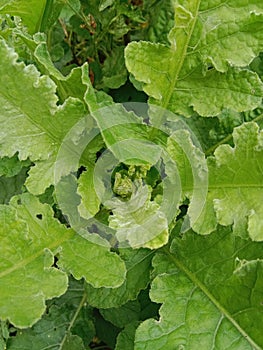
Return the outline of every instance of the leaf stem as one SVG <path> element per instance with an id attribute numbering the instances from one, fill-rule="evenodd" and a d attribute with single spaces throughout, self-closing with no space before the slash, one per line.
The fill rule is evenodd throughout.
<path id="1" fill-rule="evenodd" d="M 84 292 L 83 296 L 75 313 L 71 321 L 70 322 L 67 330 L 64 337 L 63 338 L 59 349 L 62 349 L 65 342 L 69 334 L 71 329 L 76 321 L 77 318 L 81 310 L 86 302 L 86 298 L 87 298 L 86 292 Z"/>

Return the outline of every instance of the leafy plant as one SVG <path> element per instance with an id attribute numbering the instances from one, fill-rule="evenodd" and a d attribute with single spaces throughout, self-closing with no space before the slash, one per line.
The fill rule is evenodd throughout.
<path id="1" fill-rule="evenodd" d="M 22 0 L 0 2 L 0 80 L 0 190 L 0 349 L 144 349 L 232 349 L 263 349 L 263 338 L 260 326 L 263 320 L 263 213 L 262 209 L 263 187 L 262 76 L 263 2 L 182 0 L 136 1 Z"/>

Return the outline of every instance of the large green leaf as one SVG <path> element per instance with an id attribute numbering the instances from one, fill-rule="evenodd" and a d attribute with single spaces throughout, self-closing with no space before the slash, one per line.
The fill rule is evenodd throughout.
<path id="1" fill-rule="evenodd" d="M 252 240 L 259 241 L 263 241 L 263 209 L 261 204 L 263 195 L 263 170 L 262 166 L 263 162 L 263 135 L 256 123 L 250 122 L 234 129 L 233 136 L 235 146 L 223 145 L 219 146 L 215 152 L 215 156 L 208 158 L 208 166 L 209 176 L 208 193 L 204 209 L 199 218 L 193 226 L 194 230 L 205 234 L 214 231 L 217 222 L 222 225 L 233 225 L 233 232 L 238 235 L 246 238 L 248 234 Z"/>
<path id="2" fill-rule="evenodd" d="M 22 327 L 30 326 L 41 316 L 45 309 L 44 300 L 63 294 L 67 287 L 67 277 L 65 273 L 53 267 L 54 261 L 53 254 L 58 254 L 59 259 L 57 264 L 64 270 L 73 274 L 76 279 L 84 278 L 95 287 L 117 287 L 123 283 L 125 275 L 125 268 L 124 263 L 119 256 L 110 252 L 108 248 L 94 243 L 76 234 L 72 229 L 68 229 L 53 218 L 52 209 L 46 204 L 40 204 L 36 198 L 29 194 L 25 194 L 19 197 L 14 197 L 10 206 L 1 206 L 1 258 L 0 281 L 1 290 L 0 311 L 1 318 L 7 318 L 16 325 Z M 24 285 L 18 294 L 17 292 L 18 285 Z"/>
<path id="3" fill-rule="evenodd" d="M 194 146 L 188 136 L 182 131 L 173 133 L 168 140 L 168 152 L 177 164 L 179 170 L 183 192 L 190 200 L 190 204 L 188 212 L 191 227 L 197 232 L 203 234 L 207 234 L 216 229 L 217 223 L 224 225 L 233 225 L 233 233 L 245 238 L 249 235 L 252 240 L 259 241 L 263 240 L 262 230 L 263 226 L 263 213 L 261 204 L 263 193 L 263 178 L 262 180 L 263 169 L 261 165 L 263 161 L 262 136 L 263 135 L 258 126 L 255 122 L 248 122 L 234 129 L 233 136 L 234 146 L 226 145 L 220 145 L 216 150 L 214 156 L 208 157 L 206 166 L 204 155 L 198 148 Z M 206 171 L 209 171 L 206 177 Z"/>
<path id="4" fill-rule="evenodd" d="M 52 253 L 49 248 L 54 238 L 52 233 L 49 237 L 49 245 L 45 236 L 39 236 L 37 232 L 29 232 L 30 221 L 29 224 L 19 218 L 14 208 L 7 206 L 1 206 L 0 210 L 1 230 L 1 258 L 0 281 L 1 296 L 0 305 L 0 315 L 2 319 L 8 318 L 15 326 L 24 327 L 30 326 L 40 318 L 45 309 L 45 299 L 49 299 L 62 294 L 67 290 L 67 277 L 65 273 L 52 267 L 54 260 Z M 34 217 L 31 221 L 32 226 L 36 226 L 38 218 Z M 57 233 L 58 237 L 62 232 L 62 238 L 66 231 L 62 228 Z M 58 227 L 53 223 L 53 232 Z"/>
<path id="5" fill-rule="evenodd" d="M 61 106 L 56 106 L 57 100 L 57 96 L 55 95 L 56 87 L 53 81 L 46 76 L 41 76 L 33 65 L 26 66 L 22 63 L 17 63 L 17 56 L 10 47 L 9 49 L 3 40 L 0 43 L 0 55 L 1 59 L 0 74 L 0 121 L 2 126 L 1 130 L 0 153 L 1 156 L 13 156 L 17 151 L 19 159 L 23 160 L 29 158 L 34 161 L 38 161 L 35 167 L 30 171 L 30 175 L 27 181 L 27 186 L 33 194 L 39 194 L 44 192 L 45 188 L 54 183 L 54 167 L 58 151 L 64 139 L 68 132 L 75 124 L 79 120 L 84 116 L 85 110 L 83 103 L 79 100 L 74 98 L 68 98 L 66 102 Z"/>
<path id="6" fill-rule="evenodd" d="M 181 348 L 189 350 L 202 349 L 260 350 L 263 346 L 263 338 L 260 326 L 263 320 L 262 306 L 263 288 L 263 278 L 262 244 L 249 242 L 235 237 L 230 230 L 220 228 L 217 232 L 205 237 L 189 232 L 181 238 L 175 238 L 170 252 L 166 249 L 155 256 L 153 261 L 155 278 L 152 284 L 150 296 L 153 301 L 163 304 L 159 312 L 161 317 L 158 321 L 150 319 L 142 323 L 136 332 L 135 345 L 135 350 L 162 349 L 172 350 Z"/>
<path id="7" fill-rule="evenodd" d="M 32 34 L 39 31 L 41 27 L 41 23 L 45 12 L 46 6 L 54 1 L 48 0 L 28 0 L 30 1 L 22 0 L 0 0 L 0 13 L 4 13 L 9 14 L 13 16 L 17 16 L 21 17 L 24 23 L 28 28 L 28 32 Z"/>
<path id="8" fill-rule="evenodd" d="M 257 75 L 247 70 L 243 70 L 235 67 L 246 67 L 260 51 L 263 39 L 262 33 L 263 23 L 263 6 L 260 0 L 253 3 L 229 1 L 221 4 L 195 0 L 186 2 L 175 0 L 175 25 L 169 34 L 170 47 L 160 43 L 140 42 L 131 42 L 126 49 L 126 64 L 128 69 L 138 81 L 142 82 L 144 91 L 150 96 L 154 98 L 159 105 L 189 117 L 195 111 L 204 116 L 217 115 L 224 108 L 231 108 L 238 111 L 248 110 L 257 107 L 261 102 L 263 86 Z"/>

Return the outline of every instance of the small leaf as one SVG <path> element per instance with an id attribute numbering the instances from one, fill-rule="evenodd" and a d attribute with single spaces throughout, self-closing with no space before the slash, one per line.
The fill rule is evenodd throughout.
<path id="1" fill-rule="evenodd" d="M 136 330 L 140 323 L 135 321 L 126 326 L 119 334 L 117 338 L 117 340 L 115 350 L 124 350 L 122 349 L 129 350 L 134 350 L 134 346 L 135 334 Z"/>
<path id="2" fill-rule="evenodd" d="M 84 218 L 88 218 L 92 217 L 99 211 L 100 207 L 100 199 L 99 199 L 94 186 L 94 181 L 93 177 L 94 173 L 94 169 L 90 167 L 87 171 L 83 172 L 80 177 L 79 180 L 78 194 L 81 196 L 81 204 L 79 205 L 79 209 L 80 215 Z"/>
<path id="3" fill-rule="evenodd" d="M 135 300 L 142 289 L 145 289 L 149 282 L 150 264 L 151 264 L 152 254 L 149 250 L 143 249 L 134 250 L 126 248 L 122 250 L 121 255 L 125 262 L 127 271 L 126 278 L 124 282 L 120 287 L 112 289 L 113 288 L 104 288 L 96 289 L 91 286 L 88 283 L 86 287 L 87 293 L 87 299 L 90 305 L 99 308 L 107 308 L 118 307 L 124 304 L 130 300 Z"/>
<path id="4" fill-rule="evenodd" d="M 104 62 L 103 71 L 102 69 L 103 77 L 103 84 L 104 86 L 112 89 L 116 89 L 123 85 L 126 82 L 127 78 L 127 71 L 125 66 L 124 55 L 124 48 L 118 46 L 112 50 L 111 55 L 107 57 L 105 61 Z"/>
<path id="5" fill-rule="evenodd" d="M 128 244 L 134 248 L 143 247 L 145 248 L 156 249 L 164 245 L 168 242 L 168 223 L 165 214 L 160 210 L 160 206 L 154 201 L 150 201 L 150 193 L 147 186 L 142 186 L 132 195 L 130 201 L 124 202 L 116 198 L 109 204 L 112 208 L 112 214 L 109 219 L 109 226 L 116 230 L 116 236 L 119 242 L 123 244 Z"/>
<path id="6" fill-rule="evenodd" d="M 16 195 L 22 193 L 24 189 L 23 186 L 26 180 L 27 176 L 27 168 L 23 168 L 16 176 L 9 177 L 1 176 L 0 179 L 0 203 L 3 204 L 8 204 L 11 198 Z"/>

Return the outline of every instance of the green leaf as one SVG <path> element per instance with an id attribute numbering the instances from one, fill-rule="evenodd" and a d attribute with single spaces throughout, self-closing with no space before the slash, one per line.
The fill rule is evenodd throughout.
<path id="1" fill-rule="evenodd" d="M 109 226 L 116 230 L 116 237 L 121 243 L 128 244 L 134 248 L 143 247 L 145 248 L 156 249 L 166 244 L 168 241 L 169 236 L 168 231 L 168 223 L 165 214 L 160 210 L 160 206 L 154 201 L 150 200 L 151 193 L 146 185 L 138 188 L 129 201 L 125 202 L 117 198 L 114 200 L 110 201 L 109 205 L 112 209 L 112 214 L 109 218 Z"/>
<path id="2" fill-rule="evenodd" d="M 0 93 L 0 122 L 4 125 L 0 133 L 1 137 L 0 146 L 0 155 L 12 157 L 17 151 L 20 161 L 29 158 L 33 161 L 39 161 L 34 168 L 31 169 L 27 184 L 28 189 L 35 194 L 43 193 L 45 189 L 54 183 L 54 167 L 58 151 L 64 139 L 68 132 L 75 124 L 79 120 L 84 117 L 85 109 L 83 103 L 77 99 L 69 98 L 62 106 L 56 107 L 57 98 L 55 94 L 56 87 L 52 80 L 46 76 L 41 76 L 33 65 L 26 66 L 22 63 L 17 63 L 17 55 L 1 40 L 0 47 L 1 64 L 0 73 L 1 84 Z M 4 123 L 7 118 L 9 123 Z"/>
<path id="3" fill-rule="evenodd" d="M 134 250 L 126 248 L 121 251 L 121 255 L 125 262 L 127 271 L 126 278 L 124 282 L 120 287 L 112 289 L 113 288 L 94 288 L 88 284 L 87 284 L 86 288 L 87 292 L 87 299 L 90 305 L 99 308 L 107 308 L 118 307 L 124 304 L 130 300 L 135 300 L 142 289 L 145 289 L 149 282 L 150 264 L 151 264 L 152 254 L 149 250 L 143 249 Z"/>
<path id="4" fill-rule="evenodd" d="M 46 8 L 46 5 L 53 1 L 49 0 L 28 0 L 30 1 L 22 0 L 0 0 L 0 13 L 9 14 L 13 16 L 18 16 L 22 18 L 23 22 L 27 27 L 30 34 L 32 34 L 39 31 L 41 26 L 41 22 Z"/>
<path id="5" fill-rule="evenodd" d="M 263 227 L 263 214 L 261 202 L 263 191 L 263 185 L 262 176 L 263 170 L 261 165 L 263 161 L 263 134 L 256 123 L 250 122 L 235 128 L 233 133 L 234 147 L 227 145 L 222 145 L 217 148 L 215 152 L 215 157 L 208 157 L 208 168 L 209 176 L 208 193 L 205 207 L 199 218 L 193 226 L 193 229 L 200 233 L 205 234 L 212 232 L 215 228 L 217 222 L 222 225 L 233 225 L 233 233 L 246 238 L 248 234 L 253 241 L 262 241 L 263 237 L 262 233 Z"/>
<path id="6" fill-rule="evenodd" d="M 93 243 L 92 237 L 84 238 L 76 234 L 71 239 L 63 243 L 63 249 L 59 256 L 59 261 L 58 265 L 70 272 L 76 279 L 80 279 L 83 277 L 91 284 L 96 288 L 104 287 L 107 288 L 116 288 L 120 286 L 125 279 L 126 270 L 122 259 L 116 254 L 110 252 L 109 247 Z"/>
<path id="7" fill-rule="evenodd" d="M 58 265 L 72 274 L 77 280 L 83 277 L 96 288 L 105 287 L 110 287 L 114 288 L 118 287 L 124 282 L 126 271 L 123 260 L 116 253 L 111 253 L 109 247 L 105 245 L 99 245 L 100 241 L 95 244 L 92 235 L 87 234 L 85 238 L 75 232 L 71 229 L 67 229 L 63 226 L 53 219 L 51 208 L 46 205 L 42 205 L 37 201 L 35 197 L 26 194 L 22 197 L 24 205 L 21 209 L 20 215 L 23 220 L 27 221 L 30 213 L 38 223 L 38 228 L 42 230 L 42 234 L 45 235 L 45 220 L 41 221 L 47 216 L 47 220 L 51 222 L 49 230 L 50 235 L 48 238 L 51 246 L 59 255 Z M 57 228 L 57 235 L 55 233 L 51 236 L 52 231 L 55 230 L 55 224 Z M 39 214 L 43 215 L 41 220 L 38 219 Z M 55 241 L 53 240 L 58 235 L 58 239 Z M 62 239 L 62 231 L 64 234 Z"/>
<path id="8" fill-rule="evenodd" d="M 120 162 L 139 165 L 147 163 L 154 164 L 158 161 L 161 152 L 161 148 L 149 141 L 149 133 L 146 124 L 142 122 L 142 118 L 137 116 L 134 112 L 126 110 L 122 104 L 115 104 L 105 99 L 105 105 L 101 105 L 99 99 L 86 76 L 82 79 L 87 86 L 87 92 L 85 96 L 85 100 L 91 112 L 99 127 L 106 145 L 108 148 Z"/>
<path id="9" fill-rule="evenodd" d="M 17 157 L 18 156 L 15 156 L 11 158 L 5 157 L 0 159 L 0 176 L 3 176 L 10 177 L 18 175 L 19 173 L 23 168 L 23 167 L 27 167 L 30 165 L 30 161 L 28 160 L 20 162 Z"/>
<path id="10" fill-rule="evenodd" d="M 135 334 L 136 330 L 140 323 L 135 321 L 126 326 L 119 334 L 117 338 L 117 340 L 115 350 L 124 350 L 122 349 L 129 350 L 134 350 L 134 344 Z"/>
<path id="11" fill-rule="evenodd" d="M 104 63 L 102 71 L 103 75 L 103 84 L 104 86 L 112 89 L 116 89 L 123 85 L 126 82 L 127 78 L 127 71 L 125 66 L 124 55 L 124 47 L 118 46 L 112 50 L 111 55 L 107 57 Z"/>
<path id="12" fill-rule="evenodd" d="M 48 50 L 46 41 L 41 38 L 37 38 L 37 40 L 35 35 L 33 44 L 31 43 L 35 48 L 34 53 L 34 57 L 36 58 L 39 68 L 43 74 L 49 75 L 55 82 L 57 86 L 58 94 L 62 103 L 69 97 L 78 98 L 82 100 L 85 92 L 85 87 L 82 83 L 82 71 L 86 69 L 88 70 L 87 64 L 80 67 L 73 68 L 70 72 L 68 76 L 64 76 L 55 66 L 53 63 Z M 23 36 L 24 40 L 28 43 L 28 39 Z"/>
<path id="13" fill-rule="evenodd" d="M 14 195 L 19 194 L 24 191 L 23 186 L 27 177 L 27 169 L 23 168 L 20 173 L 19 173 L 15 176 L 11 177 L 7 177 L 1 176 L 0 179 L 0 203 L 3 204 L 8 204 L 10 200 Z"/>
<path id="14" fill-rule="evenodd" d="M 45 299 L 49 299 L 62 294 L 67 290 L 67 277 L 65 273 L 53 267 L 54 261 L 53 255 L 49 248 L 54 240 L 53 234 L 47 237 L 38 235 L 33 228 L 37 228 L 37 221 L 41 220 L 35 217 L 27 223 L 19 218 L 14 208 L 7 206 L 0 206 L 1 236 L 1 260 L 0 277 L 1 285 L 0 315 L 2 319 L 8 319 L 15 325 L 19 327 L 26 327 L 30 326 L 40 318 L 45 309 Z M 55 222 L 51 222 L 53 227 L 48 227 L 51 231 L 58 228 Z M 65 230 L 61 227 L 57 234 L 64 233 Z M 17 286 L 23 286 L 18 293 Z M 49 238 L 49 245 L 47 242 Z"/>
<path id="15" fill-rule="evenodd" d="M 66 0 L 63 8 L 63 13 L 65 13 L 64 11 L 74 14 L 78 13 L 79 12 L 81 8 L 81 4 L 79 0 Z M 69 17 L 70 19 L 70 16 Z"/>
<path id="16" fill-rule="evenodd" d="M 108 7 L 113 5 L 114 4 L 114 0 L 101 0 L 99 6 L 99 11 L 102 11 Z"/>
<path id="17" fill-rule="evenodd" d="M 100 312 L 104 319 L 110 322 L 121 329 L 130 323 L 139 320 L 141 308 L 140 304 L 137 300 L 135 301 L 130 301 L 118 308 L 100 309 Z"/>
<path id="18" fill-rule="evenodd" d="M 193 140 L 193 134 L 187 130 L 180 129 L 173 132 L 168 139 L 167 146 L 167 150 L 173 160 L 176 164 L 176 166 L 180 175 L 180 186 L 182 190 L 182 196 L 181 201 L 185 200 L 186 196 L 190 201 L 187 213 L 187 218 L 184 225 L 188 225 L 187 221 L 189 220 L 191 227 L 195 226 L 195 221 L 198 220 L 202 212 L 202 207 L 206 201 L 208 186 L 208 170 L 205 156 L 199 144 L 195 144 L 196 140 Z M 189 227 L 185 226 L 184 230 L 191 228 Z M 175 188 L 174 191 L 179 191 L 179 188 Z M 177 183 L 175 187 L 179 187 Z"/>
<path id="19" fill-rule="evenodd" d="M 78 193 L 81 197 L 81 203 L 79 206 L 79 212 L 82 217 L 87 219 L 94 216 L 99 211 L 100 207 L 100 200 L 97 195 L 94 185 L 94 178 L 93 180 L 94 169 L 90 167 L 87 171 L 83 172 L 80 177 L 78 183 L 79 181 Z"/>
<path id="20" fill-rule="evenodd" d="M 76 279 L 84 278 L 95 287 L 117 287 L 123 283 L 126 271 L 124 264 L 120 257 L 113 253 L 105 246 L 97 245 L 75 233 L 72 229 L 68 229 L 53 218 L 52 209 L 46 204 L 40 204 L 36 198 L 29 194 L 25 194 L 21 196 L 12 198 L 11 206 L 1 206 L 1 254 L 2 258 L 0 274 L 1 286 L 0 317 L 4 319 L 8 318 L 12 323 L 20 327 L 30 326 L 40 318 L 45 309 L 44 300 L 63 294 L 67 287 L 67 277 L 65 273 L 53 267 L 55 254 L 59 255 L 58 265 L 63 269 L 73 274 Z M 18 285 L 25 286 L 18 295 L 17 290 Z"/>
<path id="21" fill-rule="evenodd" d="M 8 327 L 7 322 L 0 321 L 0 348 L 1 350 L 5 350 L 6 348 L 6 343 L 9 337 L 9 331 Z"/>
<path id="22" fill-rule="evenodd" d="M 9 338 L 8 349 L 13 350 L 23 349 L 42 350 L 49 348 L 54 348 L 67 349 L 70 345 L 72 349 L 85 349 L 83 342 L 80 337 L 85 341 L 86 345 L 90 343 L 95 333 L 92 317 L 92 309 L 85 305 L 85 292 L 83 288 L 83 281 L 81 284 L 75 281 L 71 281 L 69 288 L 66 294 L 61 297 L 50 302 L 44 315 L 41 320 L 36 323 L 32 328 L 24 330 L 19 330 L 17 336 Z M 85 328 L 85 333 L 83 334 L 82 328 Z"/>
<path id="23" fill-rule="evenodd" d="M 150 297 L 154 302 L 162 303 L 159 321 L 150 319 L 142 323 L 136 332 L 134 349 L 165 349 L 170 350 L 182 348 L 194 350 L 199 349 L 201 344 L 204 349 L 255 349 L 260 350 L 263 345 L 263 339 L 261 330 L 258 326 L 263 322 L 262 303 L 262 278 L 263 274 L 262 247 L 261 243 L 248 242 L 232 235 L 229 229 L 220 228 L 217 232 L 205 237 L 189 232 L 182 237 L 174 240 L 170 254 L 168 249 L 156 255 L 153 261 L 155 278 L 151 287 Z"/>
<path id="24" fill-rule="evenodd" d="M 128 71 L 134 75 L 137 80 L 143 83 L 145 92 L 163 107 L 186 116 L 193 114 L 193 110 L 203 116 L 218 115 L 223 108 L 231 108 L 238 111 L 242 111 L 255 108 L 260 104 L 263 90 L 263 86 L 257 75 L 252 72 L 233 67 L 243 67 L 248 65 L 256 55 L 260 52 L 263 38 L 261 34 L 263 25 L 262 3 L 258 1 L 254 4 L 240 3 L 223 4 L 219 6 L 212 6 L 204 1 L 191 1 L 184 6 L 175 1 L 175 25 L 169 34 L 170 48 L 164 45 L 147 42 L 133 42 L 129 44 L 125 51 L 126 64 Z M 217 69 L 210 69 L 209 64 Z M 244 54 L 240 56 L 240 48 Z M 238 21 L 232 21 L 237 17 Z M 239 45 L 233 43 L 238 41 Z M 259 10 L 259 14 L 254 13 Z"/>
<path id="25" fill-rule="evenodd" d="M 167 37 L 169 32 L 172 28 L 174 24 L 174 14 L 173 1 L 161 0 L 154 2 L 147 0 L 142 3 L 147 13 L 146 17 L 147 19 L 146 26 L 147 24 L 146 30 L 147 34 L 146 36 L 150 42 L 157 42 L 167 44 L 169 39 Z"/>
<path id="26" fill-rule="evenodd" d="M 108 346 L 111 349 L 115 349 L 116 339 L 120 331 L 121 330 L 109 322 L 107 321 L 97 312 L 95 321 L 96 333 L 98 339 Z"/>

